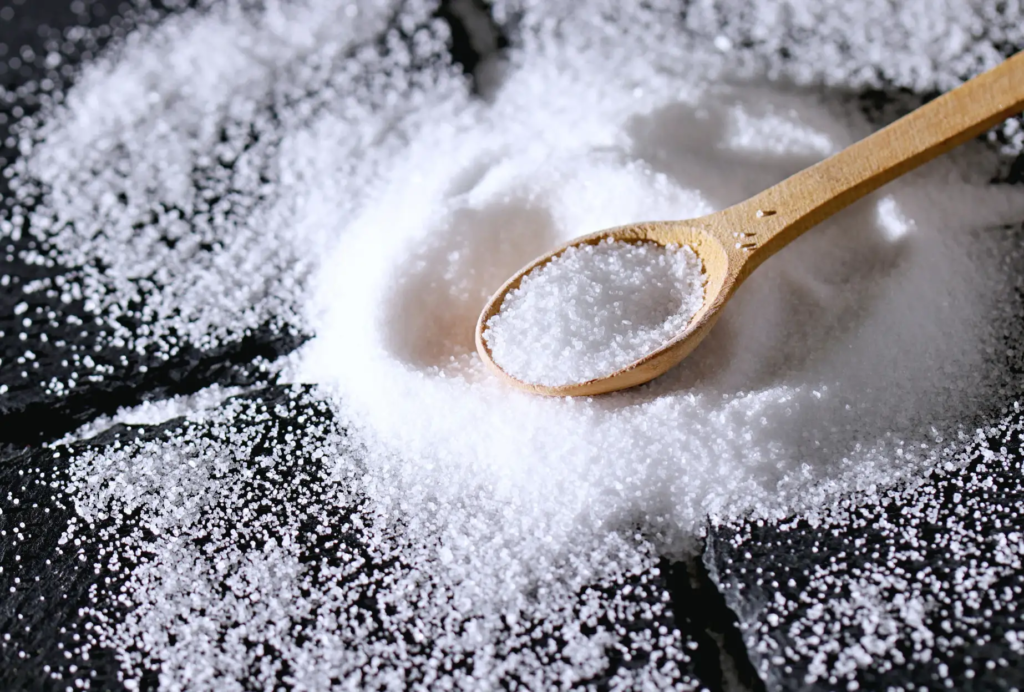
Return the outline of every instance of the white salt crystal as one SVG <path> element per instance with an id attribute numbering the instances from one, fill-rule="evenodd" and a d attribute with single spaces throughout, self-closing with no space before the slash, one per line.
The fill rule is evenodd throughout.
<path id="1" fill-rule="evenodd" d="M 513 392 L 487 375 L 473 349 L 473 324 L 489 294 L 527 261 L 582 232 L 645 219 L 689 219 L 736 203 L 863 136 L 870 130 L 847 99 L 851 87 L 946 88 L 1023 40 L 1017 9 L 993 14 L 994 3 L 903 2 L 897 22 L 887 1 L 754 3 L 742 14 L 697 4 L 683 16 L 669 3 L 496 2 L 494 12 L 515 19 L 515 46 L 482 99 L 443 60 L 447 37 L 434 18 L 434 3 L 402 2 L 399 28 L 374 40 L 395 7 L 308 2 L 219 3 L 138 33 L 84 68 L 74 90 L 19 131 L 24 157 L 7 169 L 14 197 L 24 209 L 2 232 L 47 238 L 47 262 L 84 268 L 58 287 L 67 301 L 85 297 L 117 339 L 135 350 L 170 355 L 179 339 L 207 347 L 269 323 L 316 334 L 295 367 L 344 421 L 346 441 L 310 449 L 275 448 L 266 468 L 296 473 L 301 451 L 324 464 L 293 490 L 268 480 L 261 492 L 283 511 L 265 528 L 243 482 L 257 438 L 225 415 L 215 445 L 198 434 L 75 459 L 70 493 L 82 518 L 111 517 L 106 549 L 130 573 L 122 595 L 135 614 L 105 613 L 95 628 L 132 676 L 157 668 L 167 688 L 220 689 L 250 685 L 246 639 L 266 641 L 310 689 L 325 688 L 336 674 L 346 683 L 401 688 L 406 671 L 432 671 L 438 687 L 488 688 L 504 673 L 535 689 L 589 680 L 604 669 L 610 639 L 576 637 L 547 657 L 522 656 L 530 622 L 548 622 L 566 637 L 581 630 L 576 597 L 591 584 L 620 585 L 664 555 L 692 549 L 708 517 L 780 516 L 866 488 L 888 488 L 941 461 L 966 416 L 980 416 L 1020 385 L 998 355 L 1021 338 L 1016 280 L 1022 269 L 1018 231 L 977 231 L 1024 219 L 1024 191 L 988 185 L 995 163 L 975 146 L 920 170 L 850 208 L 770 260 L 740 289 L 707 341 L 680 367 L 641 390 L 588 400 L 545 400 Z M 386 575 L 368 574 L 343 545 L 329 548 L 345 567 L 329 574 L 295 555 L 303 526 L 331 523 L 348 509 L 348 492 L 359 498 L 357 534 L 388 567 Z M 394 638 L 374 638 L 346 613 L 370 577 Z M 997 20 L 999 42 L 946 40 Z M 444 672 L 437 662 L 502 649 L 509 653 Z M 140 304 L 145 330 L 129 331 L 117 319 Z M 777 86 L 838 83 L 838 95 Z M 416 638 L 431 641 L 430 659 L 402 647 Z M 594 610 L 613 613 L 617 597 L 595 595 Z M 141 413 L 153 421 L 178 408 Z"/>
<path id="2" fill-rule="evenodd" d="M 554 386 L 586 381 L 613 373 L 657 349 L 682 332 L 703 303 L 705 279 L 699 259 L 689 247 L 663 247 L 654 243 L 629 243 L 607 240 L 600 243 L 571 247 L 550 262 L 525 276 L 517 289 L 506 295 L 499 312 L 488 321 L 483 335 L 497 364 L 511 376 L 525 382 Z"/>

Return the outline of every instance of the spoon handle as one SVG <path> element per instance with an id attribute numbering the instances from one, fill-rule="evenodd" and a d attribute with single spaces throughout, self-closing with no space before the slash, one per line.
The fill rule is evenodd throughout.
<path id="1" fill-rule="evenodd" d="M 722 213 L 731 230 L 742 229 L 747 236 L 734 245 L 745 257 L 736 270 L 743 276 L 799 235 L 877 188 L 957 146 L 970 140 L 1024 109 L 1024 51 L 1011 57 L 998 66 L 933 100 L 893 123 L 827 159 L 796 174 L 778 184 Z"/>

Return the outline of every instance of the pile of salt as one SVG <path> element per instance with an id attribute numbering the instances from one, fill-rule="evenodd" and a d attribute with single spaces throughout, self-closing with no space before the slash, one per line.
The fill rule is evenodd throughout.
<path id="1" fill-rule="evenodd" d="M 652 352 L 683 331 L 703 302 L 705 278 L 699 260 L 689 247 L 663 247 L 654 243 L 636 244 L 606 240 L 596 245 L 572 246 L 551 261 L 525 275 L 518 288 L 506 296 L 499 312 L 488 321 L 483 336 L 496 363 L 512 376 L 524 382 L 555 386 L 586 381 L 613 373 Z"/>

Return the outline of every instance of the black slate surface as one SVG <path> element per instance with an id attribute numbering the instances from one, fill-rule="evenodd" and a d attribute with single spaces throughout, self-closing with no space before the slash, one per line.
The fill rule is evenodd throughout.
<path id="1" fill-rule="evenodd" d="M 45 444 L 102 414 L 144 401 L 193 392 L 210 384 L 253 385 L 263 381 L 262 364 L 295 348 L 305 337 L 271 326 L 247 332 L 219 349 L 203 351 L 184 342 L 171 359 L 109 347 L 102 327 L 93 321 L 79 296 L 61 295 L 60 277 L 74 277 L 77 269 L 38 261 L 47 254 L 45 244 L 33 238 L 8 240 L 0 261 L 0 361 L 0 479 L 0 689 L 123 689 L 122 661 L 90 634 L 98 606 L 106 617 L 123 617 L 128 613 L 116 598 L 128 572 L 108 566 L 111 525 L 78 523 L 74 543 L 61 540 L 77 516 L 71 499 L 55 489 L 67 481 L 67 460 L 92 451 L 109 452 L 130 443 L 156 441 L 182 433 L 180 420 L 156 426 L 117 426 L 89 440 L 54 449 Z M 13 69 L 8 59 L 0 71 L 0 84 L 13 92 L 0 109 L 0 142 L 8 141 L 9 125 L 48 99 L 37 83 L 45 76 L 58 83 L 73 76 L 73 62 L 96 53 L 125 27 L 116 17 L 131 13 L 129 5 L 108 0 L 72 4 L 58 0 L 34 0 L 13 4 L 13 13 L 0 14 L 0 42 L 8 55 L 32 56 Z M 640 635 L 657 637 L 658 628 L 680 629 L 693 658 L 679 661 L 679 679 L 706 678 L 713 689 L 721 686 L 722 673 L 717 642 L 708 636 L 708 626 L 683 612 L 665 608 L 670 593 L 692 596 L 701 586 L 685 575 L 685 567 L 664 564 L 630 583 L 628 600 L 645 599 L 659 616 L 653 621 L 631 621 L 625 626 Z M 262 440 L 254 445 L 249 461 L 255 464 L 267 448 L 284 446 L 281 438 L 293 423 L 307 443 L 331 427 L 328 413 L 305 404 L 280 409 L 276 404 L 294 398 L 282 389 L 258 389 L 246 396 L 272 415 L 240 415 L 232 425 Z M 442 6 L 439 15 L 453 23 L 453 58 L 470 74 L 482 59 L 479 51 L 499 48 L 505 40 L 495 32 L 491 45 L 476 46 L 458 20 L 468 12 L 480 13 L 481 5 Z M 585 682 L 603 688 L 617 670 L 643 665 L 644 659 L 627 660 L 610 651 L 609 668 Z M 0 197 L 6 218 L 27 211 L 12 198 L 0 177 Z M 102 378 L 81 376 L 81 360 L 87 357 L 109 368 Z M 288 676 L 287 663 L 268 650 L 259 665 L 276 668 L 279 681 Z M 95 27 L 97 32 L 80 35 L 72 47 L 62 40 L 68 26 Z M 179 6 L 171 3 L 132 21 L 153 21 Z M 153 667 L 141 677 L 142 689 L 159 685 L 158 669 Z M 65 62 L 55 71 L 45 63 L 45 55 L 58 48 Z M 54 380 L 75 385 L 57 393 L 40 385 Z M 372 618 L 375 604 L 369 595 L 357 604 Z M 5 147 L 1 164 L 6 165 L 17 156 L 13 146 Z M 538 651 L 559 645 L 540 636 L 534 644 Z M 369 560 L 359 573 L 372 579 L 377 568 Z M 465 660 L 446 662 L 456 667 L 472 664 Z M 307 549 L 319 553 L 315 536 Z M 142 323 L 125 325 L 137 330 Z"/>
<path id="2" fill-rule="evenodd" d="M 1024 461 L 1022 449 L 1024 419 L 1016 412 L 1006 423 L 991 427 L 970 452 L 971 462 L 963 469 L 933 471 L 919 487 L 888 493 L 875 501 L 850 503 L 830 518 L 799 518 L 779 523 L 752 522 L 712 528 L 704 559 L 715 581 L 736 613 L 750 657 L 770 690 L 893 689 L 1018 690 L 1024 688 Z"/>
<path id="3" fill-rule="evenodd" d="M 1020 432 L 991 429 L 987 447 L 980 447 L 965 474 L 936 474 L 882 506 L 866 503 L 826 526 L 808 519 L 711 527 L 704 561 L 663 567 L 648 576 L 647 598 L 671 591 L 674 611 L 639 627 L 677 626 L 694 648 L 685 670 L 713 689 L 761 686 L 756 669 L 769 689 L 893 688 L 1018 689 L 1024 687 L 1024 633 L 1019 612 L 1024 606 Z M 113 594 L 119 576 L 96 568 L 99 525 L 82 527 L 76 548 L 57 544 L 75 510 L 52 486 L 72 454 L 122 445 L 125 439 L 159 439 L 181 423 L 145 428 L 118 427 L 58 453 L 42 445 L 100 414 L 145 400 L 194 391 L 212 383 L 260 386 L 247 396 L 271 401 L 292 396 L 277 388 L 264 388 L 259 362 L 293 350 L 304 337 L 268 326 L 243 335 L 214 352 L 184 346 L 171 361 L 94 347 L 100 335 L 78 298 L 65 303 L 54 289 L 23 293 L 27 281 L 50 281 L 77 268 L 40 266 L 32 261 L 42 248 L 25 239 L 0 247 L 0 342 L 0 480 L 0 689 L 65 689 L 72 679 L 87 681 L 89 689 L 118 689 L 117 662 L 110 650 L 87 644 L 89 591 L 99 585 Z M 71 62 L 93 54 L 122 30 L 118 17 L 131 9 L 117 1 L 12 0 L 0 9 L 0 85 L 11 92 L 0 103 L 0 168 L 16 155 L 7 137 L 10 123 L 48 98 L 37 80 L 46 73 L 58 82 L 72 78 Z M 440 15 L 452 23 L 455 59 L 471 72 L 481 61 L 480 49 L 459 23 L 467 3 L 446 3 Z M 69 394 L 55 395 L 38 386 L 40 381 L 74 379 L 75 359 L 87 355 L 112 367 L 102 381 L 79 380 Z M 871 632 L 883 641 L 869 666 L 834 675 L 843 652 L 851 655 L 874 618 L 885 621 Z M 54 71 L 44 58 L 65 27 L 96 26 L 96 32 L 60 49 L 67 61 Z M 914 104 L 929 95 L 886 92 L 865 95 L 864 102 L 882 112 L 896 103 Z M 276 445 L 280 427 L 242 417 L 236 425 L 266 435 L 266 445 Z M 1024 158 L 1006 153 L 1006 180 L 1019 182 Z M 0 215 L 19 214 L 0 177 Z M 496 33 L 492 48 L 504 46 L 516 32 L 515 19 Z M 816 642 L 837 642 L 818 666 Z M 148 18 L 178 9 L 183 3 L 168 2 Z M 158 684 L 155 671 L 143 676 L 144 687 Z M 908 605 L 908 595 L 928 605 L 919 611 Z M 1019 47 L 1004 42 L 999 48 L 1007 55 Z M 591 682 L 607 682 L 611 669 Z M 317 434 L 305 420 L 298 428 Z M 721 22 L 733 21 L 724 7 Z M 738 39 L 753 47 L 757 38 Z"/>
<path id="4" fill-rule="evenodd" d="M 83 297 L 62 291 L 62 280 L 76 277 L 80 268 L 55 265 L 47 259 L 46 243 L 30 237 L 7 239 L 0 250 L 0 411 L 0 451 L 12 451 L 55 438 L 100 415 L 149 399 L 192 392 L 215 382 L 238 385 L 260 381 L 259 359 L 271 360 L 294 349 L 305 337 L 273 326 L 242 333 L 216 349 L 202 350 L 183 340 L 170 359 L 154 348 L 144 353 L 111 345 L 107 332 L 85 308 Z M 0 168 L 17 156 L 10 127 L 20 117 L 33 112 L 74 75 L 73 62 L 99 52 L 108 41 L 124 33 L 125 23 L 111 20 L 129 12 L 130 5 L 110 0 L 73 4 L 62 0 L 35 0 L 10 4 L 10 19 L 0 19 L 0 39 L 8 58 L 0 61 L 0 83 L 7 91 L 0 104 Z M 0 176 L 0 200 L 5 218 L 29 213 L 22 202 L 12 197 L 5 177 Z M 122 324 L 136 333 L 144 324 L 141 309 L 121 317 Z M 133 21 L 154 21 L 169 10 L 159 5 Z M 92 27 L 92 33 L 81 33 L 73 42 L 65 37 L 67 27 Z M 57 50 L 63 57 L 59 67 L 47 65 L 47 56 Z M 86 356 L 106 371 L 81 365 Z M 49 90 L 40 87 L 43 78 L 55 83 Z M 48 385 L 59 382 L 59 391 Z"/>
<path id="5" fill-rule="evenodd" d="M 177 419 L 158 426 L 116 426 L 94 438 L 55 450 L 43 448 L 6 459 L 0 469 L 0 564 L 0 689 L 64 689 L 69 685 L 91 689 L 124 689 L 115 653 L 95 637 L 96 617 L 119 619 L 129 614 L 121 599 L 126 576 L 152 555 L 115 548 L 112 539 L 140 529 L 110 520 L 77 521 L 73 501 L 58 489 L 68 480 L 67 461 L 82 454 L 128 452 L 127 466 L 164 445 L 170 453 L 184 436 L 236 454 L 237 467 L 230 468 L 236 490 L 219 502 L 231 502 L 231 506 L 205 508 L 208 513 L 226 512 L 245 518 L 232 545 L 244 548 L 247 541 L 259 546 L 284 523 L 301 526 L 300 560 L 313 566 L 344 569 L 355 559 L 362 565 L 347 577 L 349 605 L 348 616 L 374 623 L 384 606 L 376 595 L 403 566 L 378 558 L 356 520 L 361 505 L 358 495 L 348 498 L 349 512 L 333 513 L 324 531 L 322 506 L 338 487 L 322 467 L 325 458 L 313 453 L 337 434 L 329 407 L 308 396 L 304 388 L 274 387 L 252 391 L 229 402 L 234 408 L 226 420 L 193 423 Z M 679 629 L 687 654 L 652 652 L 679 682 L 706 679 L 711 688 L 720 688 L 722 675 L 717 645 L 706 632 L 707 625 L 689 614 L 689 600 L 699 598 L 700 585 L 676 572 L 679 568 L 662 564 L 621 584 L 620 609 L 632 603 L 649 616 L 621 618 L 609 613 L 588 626 L 621 631 L 620 641 L 658 640 L 659 631 Z M 255 688 L 288 686 L 292 662 L 254 634 L 244 664 Z M 580 683 L 604 688 L 617 670 L 647 665 L 651 657 L 634 656 L 628 661 L 609 647 L 607 669 Z M 544 633 L 539 621 L 527 647 L 542 659 L 562 646 L 558 639 Z M 380 625 L 369 627 L 369 636 L 387 643 L 409 635 Z M 406 655 L 428 657 L 434 642 L 405 639 Z M 159 672 L 154 666 L 140 678 L 143 690 L 157 686 Z M 426 669 L 406 670 L 403 687 L 422 682 Z M 445 659 L 445 666 L 472 668 L 473 655 Z M 681 608 L 667 608 L 671 593 L 686 598 Z M 139 667 L 146 654 L 128 651 L 132 666 Z M 222 623 L 221 637 L 245 622 Z M 585 591 L 579 595 L 581 609 L 590 597 Z M 144 527 L 148 524 L 137 511 L 134 515 Z M 296 631 L 311 623 L 293 622 Z M 205 553 L 213 561 L 219 553 Z"/>

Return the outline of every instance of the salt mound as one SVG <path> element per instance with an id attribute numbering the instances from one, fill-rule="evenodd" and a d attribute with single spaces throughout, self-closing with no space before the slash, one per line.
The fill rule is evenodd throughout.
<path id="1" fill-rule="evenodd" d="M 487 322 L 483 335 L 496 363 L 507 373 L 524 382 L 554 386 L 581 382 L 611 374 L 659 348 L 683 331 L 703 303 L 705 280 L 700 261 L 689 247 L 662 247 L 652 243 L 636 244 L 608 241 L 595 245 L 573 246 L 542 267 L 531 271 L 504 299 L 499 312 Z"/>
<path id="2" fill-rule="evenodd" d="M 997 45 L 1020 44 L 1020 18 L 1009 9 L 996 25 L 987 6 L 906 2 L 897 23 L 883 0 L 837 9 L 826 3 L 755 3 L 725 19 L 703 4 L 684 14 L 666 4 L 495 3 L 498 18 L 515 17 L 516 44 L 480 99 L 445 59 L 447 34 L 431 3 L 403 2 L 400 6 L 309 2 L 223 3 L 130 35 L 119 49 L 88 65 L 67 99 L 20 129 L 22 158 L 6 171 L 16 201 L 0 232 L 48 239 L 45 262 L 84 267 L 61 292 L 84 298 L 117 345 L 170 357 L 181 341 L 208 347 L 271 323 L 316 334 L 297 358 L 291 378 L 314 384 L 348 431 L 343 443 L 300 450 L 318 461 L 312 482 L 280 495 L 288 530 L 296 515 L 320 512 L 319 495 L 357 493 L 371 534 L 402 579 L 382 582 L 382 598 L 417 614 L 443 658 L 456 651 L 494 652 L 493 642 L 531 636 L 515 616 L 561 613 L 559 665 L 507 656 L 501 667 L 540 688 L 597 674 L 612 635 L 580 644 L 583 619 L 570 600 L 592 584 L 621 585 L 663 556 L 693 549 L 708 517 L 780 516 L 917 478 L 921 469 L 948 459 L 963 428 L 1020 389 L 1003 365 L 1006 344 L 1019 341 L 1019 233 L 989 228 L 1024 219 L 1024 191 L 987 184 L 995 164 L 976 149 L 940 160 L 853 206 L 764 264 L 733 298 L 712 334 L 682 366 L 643 388 L 588 400 L 548 400 L 514 392 L 488 376 L 473 349 L 473 324 L 489 294 L 527 261 L 581 233 L 639 220 L 692 218 L 734 204 L 860 138 L 870 130 L 846 97 L 782 87 L 767 76 L 801 84 L 943 88 L 998 59 Z M 68 490 L 82 519 L 110 517 L 109 550 L 132 571 L 123 596 L 145 618 L 104 617 L 101 630 L 123 660 L 141 654 L 149 666 L 171 661 L 168 684 L 191 688 L 238 682 L 234 651 L 222 638 L 236 617 L 206 606 L 175 570 L 185 564 L 212 585 L 224 579 L 203 551 L 229 555 L 232 575 L 246 581 L 250 562 L 258 622 L 281 622 L 278 651 L 290 662 L 345 660 L 353 680 L 382 660 L 361 635 L 293 636 L 308 615 L 276 594 L 308 588 L 307 569 L 284 553 L 239 547 L 227 532 L 211 547 L 207 527 L 238 523 L 231 497 L 247 435 L 223 416 L 216 450 L 205 456 L 205 436 L 147 445 L 141 471 L 127 455 L 80 456 Z M 352 584 L 332 575 L 310 598 L 352 597 Z M 392 646 L 383 680 L 420 665 Z M 167 622 L 209 628 L 210 638 L 167 638 Z M 132 334 L 117 319 L 131 311 L 147 328 Z M 155 517 L 151 536 L 139 531 L 135 508 Z M 994 27 L 989 41 L 974 41 L 963 27 Z M 143 473 L 136 485 L 122 487 L 123 467 Z M 286 448 L 267 464 L 295 462 Z M 224 477 L 193 473 L 193 463 L 211 468 Z M 163 558 L 145 566 L 132 561 L 155 552 Z M 187 486 L 189 513 L 174 504 Z M 617 601 L 594 595 L 610 611 Z"/>
<path id="3" fill-rule="evenodd" d="M 424 492 L 446 508 L 431 520 L 463 524 L 477 514 L 460 499 L 482 485 L 517 509 L 517 521 L 544 526 L 554 545 L 566 550 L 585 530 L 607 530 L 639 522 L 663 551 L 685 550 L 708 516 L 780 516 L 851 492 L 910 479 L 939 455 L 969 414 L 998 391 L 1001 379 L 998 325 L 1009 319 L 1012 269 L 1020 259 L 1008 233 L 971 231 L 1024 217 L 1024 192 L 977 183 L 949 160 L 939 161 L 848 209 L 764 264 L 737 293 L 708 339 L 679 367 L 643 388 L 587 400 L 546 400 L 512 391 L 485 373 L 472 345 L 473 322 L 491 292 L 528 260 L 581 233 L 643 219 L 688 219 L 736 203 L 858 139 L 869 130 L 859 116 L 818 99 L 757 86 L 721 86 L 694 78 L 688 70 L 663 67 L 619 81 L 597 55 L 522 60 L 491 104 L 476 103 L 415 135 L 389 171 L 376 201 L 350 222 L 318 279 L 320 297 L 311 314 L 317 337 L 303 355 L 302 379 L 323 384 L 351 425 L 373 445 L 414 461 L 393 467 L 389 482 L 411 496 Z M 321 224 L 333 215 L 319 208 L 302 223 Z M 630 98 L 635 90 L 664 97 Z"/>

